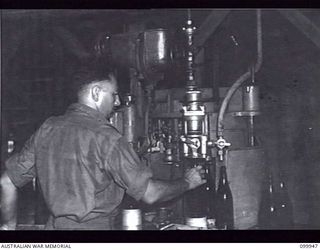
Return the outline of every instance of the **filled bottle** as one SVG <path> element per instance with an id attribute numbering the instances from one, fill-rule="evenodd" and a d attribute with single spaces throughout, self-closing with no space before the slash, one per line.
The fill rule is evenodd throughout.
<path id="1" fill-rule="evenodd" d="M 230 189 L 227 177 L 226 166 L 221 166 L 220 171 L 219 183 L 216 195 L 216 227 L 219 229 L 234 229 L 234 222 L 233 203 L 233 199 L 231 189 Z"/>
<path id="2" fill-rule="evenodd" d="M 293 221 L 293 207 L 287 189 L 283 180 L 280 180 L 279 187 L 279 192 L 277 196 L 278 219 L 277 221 L 278 223 L 278 228 L 281 229 L 293 229 L 294 222 Z"/>
<path id="3" fill-rule="evenodd" d="M 207 196 L 208 202 L 207 213 L 207 217 L 211 219 L 215 218 L 215 198 L 216 194 L 215 185 L 215 165 L 212 158 L 210 160 L 206 162 L 205 169 L 205 177 L 207 181 L 207 182 L 205 185 Z"/>
<path id="4" fill-rule="evenodd" d="M 277 212 L 275 195 L 272 176 L 270 174 L 268 181 L 268 186 L 267 190 L 263 193 L 262 198 L 260 205 L 259 216 L 258 220 L 260 230 L 261 229 L 277 229 L 278 225 L 277 224 Z"/>

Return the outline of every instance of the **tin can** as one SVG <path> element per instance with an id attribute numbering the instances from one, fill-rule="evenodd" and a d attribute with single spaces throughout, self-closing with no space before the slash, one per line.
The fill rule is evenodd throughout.
<path id="1" fill-rule="evenodd" d="M 141 230 L 142 228 L 141 210 L 139 209 L 124 209 L 122 212 L 122 228 L 125 230 Z"/>

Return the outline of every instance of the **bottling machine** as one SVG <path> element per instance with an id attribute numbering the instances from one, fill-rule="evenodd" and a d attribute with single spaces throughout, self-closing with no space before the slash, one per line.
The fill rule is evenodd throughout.
<path id="1" fill-rule="evenodd" d="M 259 87 L 255 81 L 255 73 L 259 71 L 262 63 L 261 12 L 257 10 L 257 61 L 229 88 L 219 88 L 219 95 L 221 102 L 213 101 L 213 88 L 201 88 L 198 83 L 195 72 L 195 56 L 197 49 L 194 45 L 194 38 L 197 34 L 197 30 L 192 21 L 190 11 L 186 22 L 180 31 L 180 39 L 171 31 L 163 29 L 155 29 L 111 35 L 103 35 L 95 45 L 96 55 L 112 63 L 130 68 L 130 90 L 122 99 L 123 106 L 115 112 L 110 121 L 129 141 L 140 156 L 154 171 L 159 178 L 170 179 L 180 178 L 185 170 L 202 164 L 204 170 L 203 177 L 207 179 L 207 184 L 188 193 L 181 199 L 176 201 L 176 209 L 181 216 L 188 218 L 206 216 L 210 218 L 215 218 L 215 197 L 217 173 L 221 167 L 226 165 L 234 201 L 235 228 L 246 229 L 256 225 L 261 186 L 264 170 L 264 152 L 263 145 L 259 144 L 254 129 L 254 118 L 260 114 L 259 101 Z M 171 88 L 167 89 L 159 88 L 158 84 L 167 70 L 178 65 L 184 68 L 185 76 L 185 88 Z"/>

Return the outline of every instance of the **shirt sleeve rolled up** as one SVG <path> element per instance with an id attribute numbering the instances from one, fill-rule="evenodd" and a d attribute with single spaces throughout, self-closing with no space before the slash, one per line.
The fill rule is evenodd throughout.
<path id="1" fill-rule="evenodd" d="M 35 167 L 34 141 L 34 136 L 32 136 L 25 144 L 21 151 L 20 152 L 13 155 L 6 161 L 6 167 L 7 173 L 9 177 L 14 184 L 15 186 L 20 187 L 24 186 L 26 184 L 31 181 L 36 176 Z"/>

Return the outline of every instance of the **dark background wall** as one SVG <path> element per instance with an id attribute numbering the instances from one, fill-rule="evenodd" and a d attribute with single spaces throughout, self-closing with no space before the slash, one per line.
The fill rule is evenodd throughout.
<path id="1" fill-rule="evenodd" d="M 1 95 L 2 107 L 2 142 L 4 143 L 10 132 L 14 134 L 19 148 L 24 142 L 48 116 L 63 113 L 65 109 L 73 100 L 70 91 L 71 72 L 80 64 L 90 58 L 96 36 L 101 32 L 120 33 L 128 30 L 131 25 L 143 23 L 145 27 L 161 27 L 177 30 L 184 26 L 187 15 L 185 10 L 143 10 L 95 11 L 7 11 L 2 14 L 2 91 Z M 256 78 L 261 90 L 261 101 L 262 115 L 257 118 L 257 126 L 258 134 L 267 152 L 267 164 L 276 178 L 282 171 L 294 203 L 296 222 L 320 227 L 320 217 L 318 213 L 320 209 L 320 184 L 318 180 L 320 173 L 320 149 L 319 145 L 320 135 L 319 97 L 320 91 L 320 49 L 299 30 L 275 10 L 264 10 L 262 14 L 263 46 L 263 65 Z M 229 86 L 256 60 L 256 25 L 255 12 L 251 10 L 234 10 L 224 20 L 205 45 L 205 60 L 202 67 L 201 86 L 206 87 Z M 162 87 L 183 87 L 182 72 L 173 70 L 166 74 Z M 211 10 L 193 10 L 194 25 L 199 26 Z M 125 90 L 128 85 L 125 77 L 120 82 L 120 88 Z M 311 19 L 318 13 L 315 9 L 308 14 Z M 231 35 L 235 38 L 238 45 L 232 40 Z"/>

